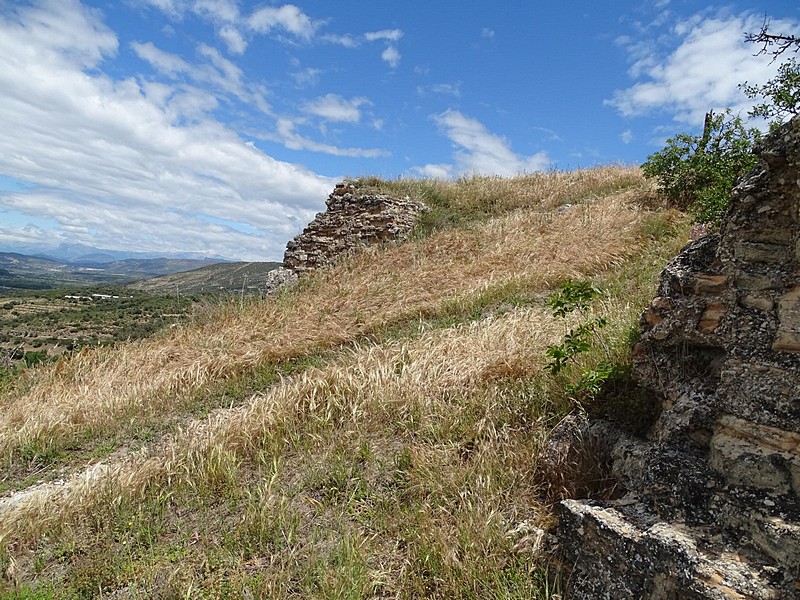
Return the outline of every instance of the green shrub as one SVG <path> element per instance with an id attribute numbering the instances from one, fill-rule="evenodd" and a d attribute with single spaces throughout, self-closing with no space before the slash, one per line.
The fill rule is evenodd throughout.
<path id="1" fill-rule="evenodd" d="M 31 367 L 37 364 L 44 362 L 48 360 L 48 354 L 46 349 L 41 351 L 31 351 L 25 352 L 24 361 L 27 367 Z"/>
<path id="2" fill-rule="evenodd" d="M 649 156 L 642 168 L 646 176 L 657 179 L 661 190 L 672 203 L 681 209 L 688 210 L 699 223 L 718 223 L 728 208 L 732 188 L 740 177 L 747 173 L 758 161 L 751 149 L 760 136 L 755 128 L 746 128 L 739 117 L 732 117 L 730 110 L 718 114 L 707 112 L 703 135 L 679 134 L 668 140 L 665 148 Z"/>

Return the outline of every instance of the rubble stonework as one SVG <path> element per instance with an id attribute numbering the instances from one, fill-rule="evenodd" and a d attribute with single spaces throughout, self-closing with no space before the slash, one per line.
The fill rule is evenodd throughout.
<path id="1" fill-rule="evenodd" d="M 643 335 L 634 349 L 635 373 L 642 383 L 662 399 L 662 413 L 644 441 L 616 432 L 610 458 L 614 472 L 628 493 L 617 501 L 601 502 L 571 500 L 560 503 L 559 539 L 565 563 L 572 568 L 568 589 L 572 598 L 746 598 L 769 599 L 800 597 L 800 286 L 800 118 L 795 118 L 761 142 L 759 164 L 734 190 L 731 208 L 718 235 L 705 237 L 689 245 L 662 273 L 658 295 L 642 316 Z"/>
<path id="2" fill-rule="evenodd" d="M 329 265 L 342 256 L 369 245 L 405 239 L 412 230 L 420 213 L 428 210 L 425 205 L 407 198 L 394 198 L 381 194 L 363 193 L 354 182 L 344 182 L 337 185 L 326 201 L 327 209 L 325 213 L 319 213 L 303 232 L 288 243 L 284 258 L 284 266 L 300 274 Z"/>
<path id="3" fill-rule="evenodd" d="M 265 294 L 272 294 L 283 288 L 293 285 L 298 279 L 297 274 L 293 271 L 284 267 L 280 266 L 267 273 L 264 283 Z"/>

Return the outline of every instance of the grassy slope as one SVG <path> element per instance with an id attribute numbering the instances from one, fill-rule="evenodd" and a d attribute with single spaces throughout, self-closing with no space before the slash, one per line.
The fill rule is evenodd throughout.
<path id="1" fill-rule="evenodd" d="M 263 290 L 267 273 L 282 264 L 275 262 L 239 262 L 237 263 L 220 263 L 209 265 L 197 269 L 146 279 L 132 284 L 128 287 L 154 293 L 176 293 L 187 294 L 217 292 L 240 293 L 251 293 Z"/>
<path id="2" fill-rule="evenodd" d="M 537 174 L 514 179 L 478 178 L 451 183 L 423 181 L 361 182 L 388 192 L 415 195 L 434 206 L 424 225 L 425 234 L 405 244 L 366 252 L 267 301 L 230 304 L 208 319 L 139 342 L 82 353 L 48 368 L 37 369 L 0 402 L 0 456 L 8 472 L 5 487 L 22 490 L 0 503 L 0 563 L 6 575 L 0 589 L 18 590 L 22 597 L 91 597 L 117 589 L 117 597 L 475 597 L 550 597 L 559 583 L 536 551 L 535 527 L 551 523 L 548 487 L 535 461 L 552 426 L 571 408 L 563 384 L 543 374 L 544 350 L 564 333 L 543 307 L 544 295 L 565 278 L 590 277 L 609 291 L 596 308 L 611 319 L 609 334 L 618 360 L 624 361 L 631 327 L 652 290 L 656 273 L 685 237 L 685 223 L 679 214 L 645 208 L 653 196 L 637 170 L 611 167 L 570 173 Z M 51 482 L 23 490 L 44 469 L 73 473 L 62 486 Z M 552 210 L 564 203 L 579 204 L 568 210 Z"/>

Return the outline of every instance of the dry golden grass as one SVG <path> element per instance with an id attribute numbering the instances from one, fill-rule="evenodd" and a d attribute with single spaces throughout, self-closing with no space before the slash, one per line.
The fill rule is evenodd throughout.
<path id="1" fill-rule="evenodd" d="M 541 210 L 551 210 L 566 203 L 582 202 L 627 188 L 650 187 L 639 168 L 619 165 L 614 165 L 569 171 L 537 172 L 510 178 L 495 176 L 482 176 L 464 177 L 454 180 L 439 180 L 404 178 L 389 181 L 372 178 L 356 180 L 356 184 L 364 188 L 391 194 L 406 195 L 423 201 L 432 206 L 444 204 L 448 207 L 465 211 L 476 209 L 489 215 L 496 216 L 515 209 L 537 207 Z"/>
<path id="2" fill-rule="evenodd" d="M 483 196 L 499 217 L 400 245 L 368 251 L 263 303 L 224 306 L 208 319 L 141 342 L 81 354 L 50 367 L 34 370 L 26 388 L 0 402 L 0 446 L 7 457 L 32 444 L 47 447 L 121 428 L 147 414 L 169 419 L 187 398 L 215 382 L 259 366 L 330 349 L 324 362 L 276 382 L 237 407 L 221 408 L 141 450 L 90 465 L 61 484 L 43 484 L 0 499 L 0 592 L 35 588 L 41 598 L 90 597 L 116 590 L 116 597 L 556 598 L 559 585 L 549 574 L 540 551 L 541 531 L 554 518 L 545 500 L 552 486 L 537 479 L 537 458 L 551 428 L 570 407 L 562 382 L 542 373 L 546 346 L 559 340 L 565 329 L 536 298 L 567 277 L 596 276 L 610 292 L 595 307 L 612 323 L 605 332 L 617 359 L 624 362 L 629 331 L 651 289 L 652 275 L 675 244 L 666 233 L 680 216 L 641 209 L 650 192 L 636 170 L 614 169 L 526 176 L 506 190 L 506 180 L 480 177 L 453 183 L 417 182 L 419 186 L 454 186 L 465 204 Z M 591 198 L 593 202 L 554 212 L 547 210 L 573 198 Z M 466 316 L 476 303 L 486 310 Z"/>
<path id="3" fill-rule="evenodd" d="M 156 481 L 197 485 L 214 467 L 215 458 L 229 453 L 252 456 L 265 444 L 265 437 L 282 435 L 290 431 L 302 431 L 308 420 L 329 424 L 347 421 L 378 430 L 387 423 L 405 423 L 410 412 L 417 413 L 418 427 L 431 427 L 442 419 L 441 411 L 454 409 L 441 399 L 453 393 L 466 393 L 510 371 L 522 378 L 539 370 L 546 346 L 561 334 L 561 324 L 554 322 L 543 308 L 529 308 L 455 328 L 433 331 L 414 340 L 399 340 L 379 345 L 368 344 L 343 351 L 338 361 L 321 368 L 312 368 L 297 377 L 288 379 L 253 398 L 243 407 L 219 410 L 206 419 L 188 424 L 167 447 L 157 449 L 155 455 L 145 452 L 113 465 L 94 465 L 65 484 L 46 485 L 4 508 L 0 503 L 0 540 L 7 539 L 11 532 L 30 529 L 35 533 L 63 520 L 71 512 L 93 505 L 97 495 L 105 499 L 112 490 L 114 495 L 130 496 Z"/>
<path id="4" fill-rule="evenodd" d="M 0 544 L 20 553 L 47 531 L 83 531 L 87 517 L 98 527 L 96 516 L 136 502 L 157 502 L 184 494 L 209 504 L 220 495 L 245 502 L 244 525 L 263 529 L 270 520 L 279 518 L 293 524 L 294 549 L 267 570 L 276 579 L 272 597 L 292 597 L 278 585 L 286 569 L 302 570 L 314 554 L 331 550 L 319 547 L 320 527 L 337 538 L 342 530 L 364 543 L 355 560 L 382 563 L 379 575 L 371 571 L 369 589 L 395 590 L 426 579 L 412 559 L 417 552 L 442 554 L 443 569 L 455 582 L 478 563 L 485 569 L 497 568 L 517 552 L 523 552 L 525 570 L 537 565 L 535 526 L 549 524 L 550 512 L 539 500 L 535 460 L 554 415 L 564 412 L 548 403 L 548 389 L 526 390 L 524 381 L 539 380 L 546 346 L 560 338 L 564 329 L 543 306 L 517 308 L 452 328 L 428 330 L 415 338 L 361 344 L 341 351 L 333 362 L 284 380 L 238 408 L 219 410 L 205 419 L 190 423 L 168 443 L 117 462 L 92 466 L 63 485 L 48 485 L 28 492 L 0 508 Z M 610 334 L 619 336 L 637 310 L 624 298 L 605 301 L 601 311 L 618 325 Z M 398 457 L 405 457 L 403 492 L 414 516 L 395 514 L 393 494 L 397 476 L 386 466 L 398 463 Z M 352 466 L 339 481 L 335 473 L 352 461 L 371 464 L 359 485 L 370 498 L 354 495 Z M 175 529 L 187 532 L 198 527 L 196 508 L 187 515 L 178 502 Z M 186 574 L 192 585 L 212 585 L 194 572 Z M 480 595 L 482 571 L 470 583 Z M 266 462 L 270 468 L 263 476 L 250 474 Z M 231 557 L 231 569 L 241 569 L 241 558 Z M 358 458 L 366 444 L 372 459 Z M 119 544 L 116 540 L 103 538 L 96 543 Z M 194 552 L 209 551 L 201 544 Z"/>
<path id="5" fill-rule="evenodd" d="M 443 232 L 427 239 L 361 255 L 278 298 L 238 310 L 231 307 L 203 323 L 182 327 L 166 335 L 110 349 L 87 350 L 50 368 L 38 369 L 31 386 L 0 401 L 0 454 L 10 458 L 22 448 L 48 449 L 80 436 L 87 431 L 109 431 L 145 415 L 170 413 L 196 388 L 264 363 L 299 356 L 312 350 L 348 342 L 376 328 L 441 309 L 442 303 L 515 281 L 543 288 L 560 279 L 599 272 L 637 251 L 642 212 L 629 205 L 644 191 L 638 189 L 609 196 L 556 214 L 523 209 L 467 230 Z"/>

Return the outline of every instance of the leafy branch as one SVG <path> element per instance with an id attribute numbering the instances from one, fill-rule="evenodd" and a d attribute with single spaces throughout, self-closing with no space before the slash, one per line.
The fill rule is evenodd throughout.
<path id="1" fill-rule="evenodd" d="M 566 333 L 559 344 L 547 346 L 546 354 L 550 360 L 545 367 L 553 375 L 557 375 L 571 363 L 577 362 L 578 356 L 590 350 L 595 342 L 603 349 L 607 359 L 592 369 L 584 369 L 577 384 L 568 388 L 568 392 L 574 396 L 595 396 L 604 382 L 615 371 L 607 343 L 600 331 L 608 325 L 607 317 L 601 316 L 592 318 L 589 312 L 592 300 L 602 292 L 587 281 L 567 281 L 561 285 L 559 291 L 548 297 L 547 304 L 552 310 L 553 317 L 566 319 L 568 315 L 577 311 L 581 318 L 581 322 Z"/>

